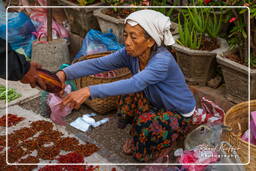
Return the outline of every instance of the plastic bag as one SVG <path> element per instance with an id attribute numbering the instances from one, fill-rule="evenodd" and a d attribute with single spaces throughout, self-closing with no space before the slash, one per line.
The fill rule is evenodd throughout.
<path id="1" fill-rule="evenodd" d="M 204 170 L 207 166 L 207 164 L 214 163 L 216 163 L 219 159 L 218 154 L 215 150 L 213 147 L 213 149 L 208 147 L 208 146 L 203 144 L 195 147 L 194 149 L 190 150 L 185 150 L 179 159 L 179 163 L 183 163 L 185 164 L 181 167 L 184 168 L 188 171 L 204 171 Z M 185 165 L 188 164 L 190 163 L 205 164 L 203 165 Z"/>
<path id="2" fill-rule="evenodd" d="M 39 40 L 43 37 L 47 37 L 47 9 L 45 8 L 36 8 L 30 9 L 32 8 L 26 8 L 25 10 L 29 13 L 30 17 L 36 28 L 36 31 L 33 33 L 37 38 Z M 66 39 L 69 37 L 68 31 L 60 24 L 58 24 L 53 18 L 52 23 L 52 33 L 53 39 L 61 38 Z M 47 6 L 47 0 L 37 0 L 40 6 Z M 21 4 L 27 6 L 29 6 L 30 5 L 28 1 L 26 0 L 21 0 Z"/>
<path id="3" fill-rule="evenodd" d="M 209 100 L 204 97 L 202 97 L 201 101 L 202 109 L 196 109 L 195 113 L 193 115 L 193 124 L 202 124 L 206 123 L 210 125 L 219 124 L 223 123 L 224 114 L 225 114 L 224 110 L 217 105 L 213 102 Z"/>
<path id="4" fill-rule="evenodd" d="M 32 46 L 32 42 L 35 40 L 35 36 L 32 33 L 36 31 L 36 30 L 30 18 L 24 13 L 20 12 L 21 13 L 13 12 L 15 13 L 9 12 L 8 15 L 8 41 L 13 49 L 15 50 L 19 49 L 20 52 L 24 52 L 25 57 L 31 57 Z M 1 7 L 1 11 L 0 30 L 0 36 L 2 39 L 6 39 L 6 19 L 2 12 L 3 12 Z"/>
<path id="5" fill-rule="evenodd" d="M 84 56 L 96 53 L 110 51 L 114 51 L 118 50 L 124 46 L 122 45 L 117 42 L 116 36 L 112 33 L 103 33 L 97 30 L 92 29 L 88 31 L 83 41 L 82 46 L 79 52 L 75 55 L 74 59 L 76 59 L 82 56 Z"/>
<path id="6" fill-rule="evenodd" d="M 62 99 L 54 94 L 53 93 L 49 93 L 47 100 L 47 104 L 48 104 L 51 110 L 50 119 L 51 117 L 52 121 L 58 124 L 62 125 L 66 125 L 66 123 L 67 122 L 63 121 L 64 117 L 71 113 L 72 109 L 66 106 L 62 109 L 61 108 L 60 104 L 62 101 Z M 71 86 L 69 85 L 67 85 L 64 90 L 66 94 L 69 94 L 71 91 Z"/>

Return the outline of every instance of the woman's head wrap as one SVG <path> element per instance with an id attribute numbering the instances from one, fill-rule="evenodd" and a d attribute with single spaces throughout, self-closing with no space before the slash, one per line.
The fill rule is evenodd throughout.
<path id="1" fill-rule="evenodd" d="M 175 41 L 170 31 L 171 21 L 170 23 L 170 18 L 166 16 L 159 12 L 152 10 L 140 10 L 130 14 L 125 20 L 125 24 L 127 23 L 131 25 L 132 26 L 134 26 L 138 24 L 153 38 L 158 46 L 160 46 L 163 44 L 167 46 L 175 43 Z"/>

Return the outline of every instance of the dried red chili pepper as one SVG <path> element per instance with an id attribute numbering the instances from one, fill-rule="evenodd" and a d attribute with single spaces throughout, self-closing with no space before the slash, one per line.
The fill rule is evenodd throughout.
<path id="1" fill-rule="evenodd" d="M 9 134 L 8 137 L 8 147 L 14 147 L 18 145 L 19 144 L 19 140 L 17 136 L 15 135 L 17 134 L 11 133 L 13 134 Z"/>
<path id="2" fill-rule="evenodd" d="M 58 166 L 52 165 L 47 165 L 44 167 L 39 169 L 39 171 L 62 171 L 63 166 L 57 165 Z"/>
<path id="3" fill-rule="evenodd" d="M 23 156 L 27 154 L 21 147 L 11 147 L 13 148 L 9 148 L 8 153 L 8 159 L 10 163 L 16 162 Z"/>
<path id="4" fill-rule="evenodd" d="M 35 121 L 31 123 L 32 128 L 38 131 L 43 131 L 52 130 L 53 126 L 53 124 L 51 122 L 43 120 L 38 120 L 40 121 Z"/>
<path id="5" fill-rule="evenodd" d="M 76 163 L 84 163 L 84 158 L 81 154 L 74 152 L 72 152 L 65 155 L 61 155 L 57 160 L 60 162 L 58 163 L 71 163 L 69 164 Z M 64 165 L 63 167 L 67 170 L 80 170 L 78 171 L 82 170 L 84 171 L 84 169 L 85 171 L 84 166 L 80 165 Z"/>
<path id="6" fill-rule="evenodd" d="M 6 136 L 0 136 L 0 146 L 5 146 L 6 144 Z"/>
<path id="7" fill-rule="evenodd" d="M 13 126 L 17 124 L 21 121 L 25 119 L 24 117 L 18 117 L 17 115 L 11 114 L 9 114 L 7 115 L 8 119 L 8 127 Z M 6 115 L 5 115 L 1 117 L 0 120 L 0 126 L 5 127 L 6 127 Z"/>
<path id="8" fill-rule="evenodd" d="M 26 158 L 19 161 L 19 163 L 39 163 L 39 159 L 37 157 L 31 156 L 30 156 L 26 157 Z M 22 171 L 30 171 L 34 169 L 35 168 L 37 168 L 37 165 L 21 165 L 19 166 Z"/>
<path id="9" fill-rule="evenodd" d="M 72 151 L 76 150 L 79 143 L 79 142 L 76 138 L 72 137 L 65 137 L 60 139 L 56 142 L 56 145 L 61 148 L 61 150 L 68 151 Z"/>
<path id="10" fill-rule="evenodd" d="M 49 130 L 41 132 L 37 138 L 38 142 L 38 143 L 40 146 L 46 143 L 48 143 L 52 142 L 56 144 L 59 140 L 63 134 L 63 133 L 60 132 L 55 130 Z"/>
<path id="11" fill-rule="evenodd" d="M 84 163 L 84 157 L 80 154 L 76 152 L 72 152 L 65 155 L 61 155 L 57 160 L 60 162 L 58 163 Z"/>
<path id="12" fill-rule="evenodd" d="M 86 171 L 92 171 L 99 170 L 99 166 L 87 166 L 85 170 Z"/>
<path id="13" fill-rule="evenodd" d="M 60 149 L 59 148 L 55 146 L 45 147 L 44 148 L 43 146 L 39 148 L 38 151 L 38 157 L 45 160 L 52 160 L 60 153 Z"/>
<path id="14" fill-rule="evenodd" d="M 23 141 L 24 140 L 31 137 L 36 134 L 36 132 L 33 128 L 29 127 L 26 127 L 22 128 L 13 132 L 18 139 L 19 140 Z"/>
<path id="15" fill-rule="evenodd" d="M 11 165 L 6 165 L 5 170 L 6 171 L 20 171 L 17 166 Z"/>
<path id="16" fill-rule="evenodd" d="M 83 145 L 79 145 L 77 148 L 76 152 L 81 154 L 86 157 L 87 156 L 89 156 L 95 152 L 99 150 L 99 148 L 94 144 L 81 144 Z"/>
<path id="17" fill-rule="evenodd" d="M 36 138 L 32 138 L 34 139 L 24 141 L 21 145 L 22 148 L 26 148 L 27 150 L 31 152 L 37 149 L 38 147 L 39 149 L 39 144 Z"/>

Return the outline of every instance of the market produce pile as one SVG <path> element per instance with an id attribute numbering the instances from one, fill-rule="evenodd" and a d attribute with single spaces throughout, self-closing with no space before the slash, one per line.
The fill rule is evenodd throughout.
<path id="1" fill-rule="evenodd" d="M 6 100 L 6 90 L 7 92 L 7 98 L 8 102 L 12 101 L 22 96 L 21 95 L 21 94 L 18 93 L 14 90 L 16 89 L 10 88 L 7 89 L 5 86 L 1 85 L 0 86 L 0 100 Z"/>
<path id="2" fill-rule="evenodd" d="M 76 138 L 71 136 L 64 135 L 61 131 L 56 130 L 56 129 L 52 123 L 46 120 L 38 120 L 33 122 L 23 117 L 19 117 L 13 113 L 8 115 L 8 121 L 15 121 L 18 120 L 17 122 L 10 124 L 8 123 L 8 149 L 6 147 L 6 138 L 4 134 L 6 124 L 0 126 L 1 135 L 0 136 L 0 170 L 19 170 L 21 169 L 25 171 L 27 170 L 31 170 L 36 168 L 42 171 L 49 170 L 85 170 L 89 171 L 93 170 L 98 169 L 98 166 L 67 165 L 58 166 L 54 165 L 48 166 L 42 166 L 38 168 L 37 163 L 87 163 L 84 159 L 100 149 L 96 145 L 88 143 L 84 143 L 80 141 Z M 11 165 L 7 165 L 5 161 L 5 153 L 7 149 L 8 151 L 8 161 L 11 163 L 33 163 L 36 165 L 25 165 L 19 166 Z M 0 123 L 5 123 L 6 115 L 5 115 L 0 118 Z M 17 127 L 13 125 L 29 125 L 26 127 Z"/>

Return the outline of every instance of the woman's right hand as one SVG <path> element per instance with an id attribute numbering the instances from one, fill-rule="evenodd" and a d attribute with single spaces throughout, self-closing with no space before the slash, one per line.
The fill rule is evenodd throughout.
<path id="1" fill-rule="evenodd" d="M 61 70 L 57 72 L 56 75 L 60 80 L 61 81 L 62 89 L 59 93 L 56 94 L 61 97 L 64 95 L 64 91 L 66 84 L 65 86 L 66 77 L 65 72 Z"/>

